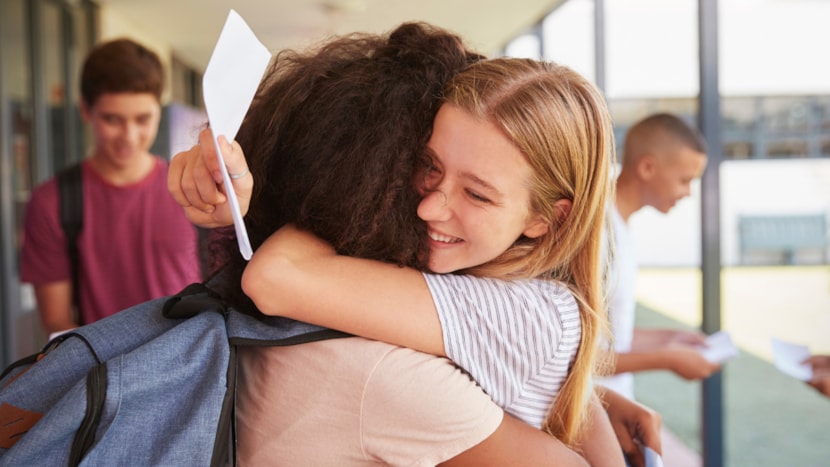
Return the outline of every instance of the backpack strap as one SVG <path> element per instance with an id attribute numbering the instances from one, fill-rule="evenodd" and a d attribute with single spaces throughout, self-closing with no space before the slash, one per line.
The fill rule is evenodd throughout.
<path id="1" fill-rule="evenodd" d="M 227 306 L 221 299 L 221 297 L 204 283 L 191 283 L 178 293 L 170 297 L 163 303 L 162 314 L 165 318 L 176 319 L 186 319 L 196 315 L 205 311 L 214 311 L 219 313 L 224 316 L 227 314 Z"/>
<path id="2" fill-rule="evenodd" d="M 79 270 L 79 253 L 77 240 L 83 226 L 83 200 L 82 167 L 80 162 L 70 166 L 58 173 L 56 177 L 59 191 L 60 213 L 60 219 L 67 241 L 67 251 L 70 261 L 72 280 L 72 300 L 77 312 L 77 319 L 79 326 L 84 324 L 80 309 Z"/>

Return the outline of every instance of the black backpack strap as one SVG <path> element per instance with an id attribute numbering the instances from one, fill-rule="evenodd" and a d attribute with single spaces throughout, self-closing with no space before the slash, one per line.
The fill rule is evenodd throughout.
<path id="1" fill-rule="evenodd" d="M 221 297 L 204 283 L 192 283 L 176 294 L 170 297 L 163 303 L 162 314 L 165 318 L 176 319 L 186 319 L 196 315 L 205 311 L 215 311 L 225 316 L 227 313 L 227 305 L 222 301 Z"/>
<path id="2" fill-rule="evenodd" d="M 84 324 L 79 305 L 80 301 L 79 278 L 79 253 L 77 240 L 83 226 L 83 203 L 82 170 L 81 163 L 76 163 L 58 173 L 56 177 L 59 191 L 60 213 L 60 221 L 66 237 L 72 277 L 72 295 L 77 314 L 77 319 L 79 326 Z"/>

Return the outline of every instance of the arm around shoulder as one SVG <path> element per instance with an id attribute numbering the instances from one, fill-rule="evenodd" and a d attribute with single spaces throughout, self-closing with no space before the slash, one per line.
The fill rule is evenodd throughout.
<path id="1" fill-rule="evenodd" d="M 440 356 L 445 356 L 441 324 L 424 277 L 419 271 L 381 262 L 338 255 L 330 245 L 310 233 L 289 225 L 272 234 L 256 251 L 244 272 L 242 279 L 242 288 L 262 312 L 269 315 L 282 316 L 405 347 Z"/>

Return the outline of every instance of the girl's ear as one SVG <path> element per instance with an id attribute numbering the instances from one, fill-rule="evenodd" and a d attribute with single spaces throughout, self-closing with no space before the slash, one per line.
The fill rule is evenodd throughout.
<path id="1" fill-rule="evenodd" d="M 548 231 L 549 227 L 549 223 L 540 216 L 536 216 L 535 220 L 531 221 L 527 226 L 523 233 L 524 236 L 530 238 L 537 238 L 543 235 Z"/>
<path id="2" fill-rule="evenodd" d="M 538 214 L 531 222 L 529 222 L 523 234 L 525 237 L 532 238 L 537 238 L 547 233 L 551 223 Z M 567 199 L 560 199 L 554 203 L 554 210 L 556 218 L 554 223 L 560 224 L 564 221 L 571 211 L 572 201 Z"/>
<path id="3" fill-rule="evenodd" d="M 572 201 L 569 199 L 560 199 L 554 203 L 554 211 L 556 214 L 556 220 L 557 224 L 562 224 L 570 213 L 572 206 Z"/>

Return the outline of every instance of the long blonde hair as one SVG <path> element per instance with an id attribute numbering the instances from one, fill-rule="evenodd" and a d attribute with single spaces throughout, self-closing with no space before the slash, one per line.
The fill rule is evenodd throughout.
<path id="1" fill-rule="evenodd" d="M 502 130 L 524 155 L 534 172 L 531 182 L 531 213 L 543 216 L 550 225 L 548 232 L 537 238 L 521 238 L 504 253 L 492 261 L 463 272 L 480 276 L 514 279 L 539 277 L 558 280 L 568 284 L 580 304 L 582 335 L 576 359 L 546 419 L 544 429 L 567 444 L 573 444 L 585 424 L 585 408 L 592 389 L 592 376 L 604 362 L 598 344 L 608 326 L 599 270 L 602 232 L 611 184 L 609 174 L 615 158 L 612 125 L 604 99 L 598 90 L 582 76 L 566 67 L 549 62 L 512 58 L 497 58 L 473 64 L 451 80 L 445 90 L 445 101 L 455 105 Z M 572 207 L 566 216 L 553 203 L 563 199 L 571 200 Z"/>

